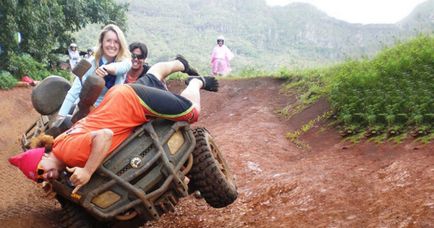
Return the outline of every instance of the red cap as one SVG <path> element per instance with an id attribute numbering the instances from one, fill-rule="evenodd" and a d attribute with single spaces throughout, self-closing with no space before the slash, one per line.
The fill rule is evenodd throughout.
<path id="1" fill-rule="evenodd" d="M 9 162 L 13 165 L 17 167 L 30 179 L 36 181 L 36 173 L 37 167 L 42 158 L 43 155 L 45 151 L 45 147 L 40 147 L 42 148 L 38 148 L 30 149 L 22 153 L 9 158 Z"/>

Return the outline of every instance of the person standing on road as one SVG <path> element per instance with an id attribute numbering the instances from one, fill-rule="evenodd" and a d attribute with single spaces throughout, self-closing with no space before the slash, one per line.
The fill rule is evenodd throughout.
<path id="1" fill-rule="evenodd" d="M 233 59 L 234 55 L 231 51 L 224 43 L 225 40 L 223 36 L 219 36 L 217 39 L 217 45 L 213 48 L 211 56 L 212 71 L 212 75 L 215 76 L 224 76 L 228 75 L 231 71 L 230 62 Z"/>
<path id="2" fill-rule="evenodd" d="M 94 105 L 97 106 L 102 102 L 104 96 L 111 87 L 116 84 L 122 84 L 125 80 L 125 75 L 131 67 L 131 57 L 124 34 L 119 27 L 113 24 L 109 24 L 103 28 L 99 36 L 97 48 L 94 54 L 94 58 L 89 59 L 92 65 L 92 66 L 80 80 L 77 76 L 66 96 L 64 101 L 58 113 L 59 117 L 64 117 L 69 114 L 71 110 L 77 102 L 82 88 L 82 84 L 88 77 L 94 73 L 98 76 L 104 78 L 105 82 L 105 86 Z"/>
<path id="3" fill-rule="evenodd" d="M 69 63 L 71 71 L 72 70 L 80 60 L 80 54 L 78 50 L 77 44 L 73 43 L 71 43 L 68 49 Z"/>

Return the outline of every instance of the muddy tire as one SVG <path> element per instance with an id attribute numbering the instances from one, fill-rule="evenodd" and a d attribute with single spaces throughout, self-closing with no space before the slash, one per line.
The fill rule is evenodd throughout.
<path id="1" fill-rule="evenodd" d="M 201 195 L 209 205 L 215 208 L 219 208 L 227 206 L 235 201 L 238 195 L 234 178 L 227 164 L 218 148 L 209 132 L 204 128 L 197 128 L 193 130 L 196 140 L 196 145 L 193 154 L 193 166 L 190 175 L 191 180 L 190 185 L 193 191 L 198 190 L 201 194 Z"/>
<path id="2" fill-rule="evenodd" d="M 57 197 L 59 202 L 61 203 L 62 209 L 62 213 L 61 217 L 60 222 L 65 228 L 83 228 L 102 227 L 106 227 L 106 225 L 102 223 L 101 223 L 89 215 L 84 209 L 73 203 L 67 200 L 60 197 Z"/>

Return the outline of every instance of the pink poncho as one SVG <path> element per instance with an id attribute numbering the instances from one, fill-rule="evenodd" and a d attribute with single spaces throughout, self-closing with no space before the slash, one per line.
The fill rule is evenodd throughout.
<path id="1" fill-rule="evenodd" d="M 211 55 L 212 73 L 214 75 L 218 75 L 218 74 L 222 75 L 226 75 L 231 72 L 230 61 L 234 56 L 234 54 L 230 51 L 231 50 L 224 45 L 221 46 L 217 45 L 213 48 L 213 50 Z"/>

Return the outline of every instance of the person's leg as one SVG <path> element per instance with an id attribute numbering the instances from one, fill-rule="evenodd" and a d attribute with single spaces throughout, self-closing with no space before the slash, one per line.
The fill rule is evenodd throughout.
<path id="1" fill-rule="evenodd" d="M 218 90 L 218 81 L 213 77 L 209 76 L 205 77 L 199 76 L 190 76 L 186 82 L 188 86 L 182 91 L 180 95 L 175 94 L 169 91 L 142 85 L 144 84 L 128 84 L 135 92 L 140 100 L 140 104 L 142 104 L 145 112 L 145 116 L 150 116 L 178 121 L 187 121 L 191 123 L 197 121 L 200 111 L 200 89 L 207 89 L 212 88 L 214 92 Z M 209 86 L 204 86 L 206 84 Z"/>
<path id="2" fill-rule="evenodd" d="M 149 69 L 145 75 L 137 80 L 135 84 L 139 84 L 164 90 L 168 90 L 164 82 L 165 78 L 172 73 L 181 71 L 190 75 L 191 76 L 187 78 L 186 83 L 188 85 L 191 79 L 199 79 L 202 83 L 202 89 L 215 92 L 218 91 L 218 81 L 211 76 L 199 76 L 196 70 L 191 67 L 186 59 L 182 55 L 177 55 L 176 60 L 165 62 L 161 62 L 154 65 Z M 190 92 L 185 92 L 188 94 L 193 94 Z"/>
<path id="3" fill-rule="evenodd" d="M 184 58 L 184 56 L 178 54 L 175 59 L 176 60 L 180 61 L 183 65 L 184 66 L 184 70 L 181 72 L 188 74 L 190 76 L 199 76 L 199 75 L 198 71 L 191 66 L 190 65 L 188 61 Z"/>
<path id="4" fill-rule="evenodd" d="M 161 81 L 165 81 L 163 80 L 169 75 L 176 72 L 182 72 L 187 74 L 191 76 L 195 76 L 199 75 L 197 71 L 189 65 L 188 61 L 181 55 L 177 55 L 175 59 L 175 60 L 164 62 L 160 62 L 155 64 L 151 66 L 147 73 L 153 74 L 155 76 Z"/>
<path id="5" fill-rule="evenodd" d="M 217 76 L 218 74 L 218 70 L 219 60 L 217 59 L 215 59 L 212 64 L 212 76 Z"/>
<path id="6" fill-rule="evenodd" d="M 176 60 L 172 60 L 174 61 L 162 62 L 160 62 L 153 65 L 151 67 L 148 71 L 147 73 L 149 74 L 153 74 L 155 76 L 161 81 L 162 81 L 169 75 L 175 72 L 179 72 L 184 70 L 184 66 L 183 65 L 180 61 Z"/>
<path id="7" fill-rule="evenodd" d="M 192 79 L 197 79 L 201 81 L 201 86 L 200 88 L 205 90 L 213 92 L 217 92 L 219 87 L 219 85 L 217 79 L 213 76 L 189 76 L 185 82 L 188 86 L 191 81 L 195 81 Z"/>
<path id="8" fill-rule="evenodd" d="M 194 85 L 198 82 L 193 82 L 189 89 L 194 92 L 188 93 L 191 95 L 184 96 L 178 95 L 173 93 L 169 91 L 147 86 L 140 84 L 130 84 L 129 86 L 133 89 L 140 101 L 139 101 L 143 108 L 145 116 L 149 117 L 153 117 L 167 119 L 175 121 L 186 121 L 191 123 L 197 121 L 199 114 L 198 110 L 196 108 L 200 108 L 199 99 L 195 98 L 195 96 L 200 97 L 200 93 L 195 93 L 194 90 L 199 90 L 199 86 L 201 86 L 201 82 L 199 81 L 198 85 Z"/>
<path id="9" fill-rule="evenodd" d="M 192 102 L 194 109 L 195 107 L 199 114 L 200 112 L 200 90 L 203 86 L 204 85 L 202 80 L 198 79 L 194 79 L 190 80 L 187 87 L 182 91 L 180 95 L 183 97 L 184 97 Z"/>
<path id="10" fill-rule="evenodd" d="M 223 61 L 225 61 L 220 59 L 217 61 L 217 69 L 216 71 L 218 76 L 222 76 L 224 71 L 224 65 Z"/>

